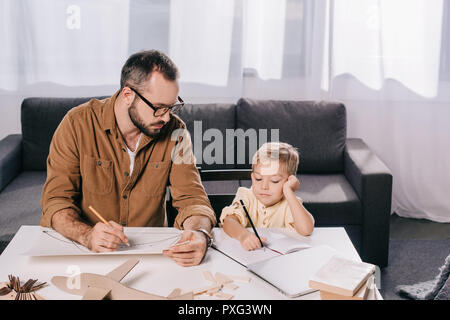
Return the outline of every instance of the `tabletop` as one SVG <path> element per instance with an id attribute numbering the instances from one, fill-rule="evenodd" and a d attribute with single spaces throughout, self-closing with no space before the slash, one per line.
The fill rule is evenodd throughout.
<path id="1" fill-rule="evenodd" d="M 73 276 L 79 273 L 95 273 L 104 275 L 132 257 L 137 257 L 140 261 L 120 283 L 135 289 L 166 297 L 174 288 L 179 288 L 185 293 L 212 284 L 204 278 L 203 271 L 209 271 L 213 274 L 219 272 L 226 275 L 243 276 L 251 279 L 249 283 L 235 283 L 239 288 L 221 290 L 233 295 L 234 299 L 257 300 L 279 300 L 290 299 L 272 286 L 249 271 L 243 266 L 232 260 L 214 249 L 209 249 L 202 263 L 198 266 L 186 267 L 179 266 L 169 258 L 161 254 L 131 255 L 54 256 L 44 257 L 32 257 L 23 255 L 39 235 L 41 230 L 40 226 L 22 226 L 16 234 L 8 246 L 0 256 L 0 282 L 7 281 L 9 274 L 20 277 L 23 281 L 30 279 L 37 279 L 41 282 L 46 282 L 51 284 L 38 291 L 45 299 L 72 300 L 80 300 L 81 296 L 71 295 L 55 287 L 50 281 L 53 276 Z M 312 246 L 327 244 L 344 256 L 354 260 L 361 261 L 344 228 L 331 228 L 316 228 L 311 236 L 303 237 L 289 230 L 274 228 L 280 232 L 284 232 L 307 242 Z M 314 292 L 295 298 L 316 300 L 320 298 L 319 292 Z M 195 299 L 211 299 L 216 297 L 204 295 L 195 295 Z"/>

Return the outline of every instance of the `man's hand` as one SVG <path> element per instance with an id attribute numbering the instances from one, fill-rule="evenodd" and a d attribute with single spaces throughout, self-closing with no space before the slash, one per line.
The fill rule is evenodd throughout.
<path id="1" fill-rule="evenodd" d="M 206 253 L 207 245 L 207 241 L 206 236 L 202 232 L 191 230 L 185 230 L 182 235 L 178 243 L 163 251 L 163 254 L 171 258 L 178 264 L 182 266 L 194 266 L 200 264 L 203 258 Z"/>
<path id="2" fill-rule="evenodd" d="M 242 235 L 239 239 L 240 242 L 243 248 L 248 251 L 254 250 L 261 247 L 261 244 L 257 236 L 253 233 L 245 229 Z M 261 241 L 263 242 L 267 241 L 267 239 L 263 237 L 261 237 Z"/>
<path id="3" fill-rule="evenodd" d="M 122 243 L 128 244 L 128 238 L 125 236 L 124 231 L 122 226 L 113 221 L 109 221 L 110 226 L 107 225 L 101 222 L 99 222 L 90 230 L 86 236 L 87 238 L 87 246 L 91 251 L 96 252 L 112 252 L 116 250 Z"/>

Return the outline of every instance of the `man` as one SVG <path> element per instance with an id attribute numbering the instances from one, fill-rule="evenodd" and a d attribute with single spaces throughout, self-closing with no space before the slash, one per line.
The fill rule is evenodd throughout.
<path id="1" fill-rule="evenodd" d="M 194 157 L 190 154 L 191 161 L 173 161 L 173 154 L 179 143 L 192 143 L 181 136 L 177 139 L 172 138 L 174 131 L 185 130 L 185 124 L 175 114 L 183 105 L 182 99 L 178 97 L 178 70 L 172 61 L 162 52 L 152 50 L 133 54 L 122 68 L 120 90 L 110 98 L 101 101 L 94 99 L 69 111 L 56 130 L 51 143 L 47 164 L 47 179 L 43 189 L 41 203 L 43 211 L 40 225 L 51 227 L 68 238 L 78 242 L 95 252 L 114 251 L 120 245 L 128 242 L 122 226 L 138 227 L 163 226 L 165 218 L 165 191 L 168 184 L 173 198 L 173 206 L 179 210 L 174 224 L 177 228 L 185 230 L 179 242 L 187 242 L 163 252 L 177 263 L 184 266 L 198 265 L 202 260 L 211 241 L 209 233 L 216 222 L 216 218 L 200 180 Z M 102 223 L 90 208 L 91 205 L 110 225 Z"/>

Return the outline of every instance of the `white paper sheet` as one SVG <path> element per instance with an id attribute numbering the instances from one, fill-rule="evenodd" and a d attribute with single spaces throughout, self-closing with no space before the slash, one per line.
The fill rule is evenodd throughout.
<path id="1" fill-rule="evenodd" d="M 182 231 L 175 228 L 159 228 L 151 227 L 139 228 L 125 227 L 124 231 L 129 240 L 130 248 L 123 243 L 115 252 L 95 253 L 90 251 L 85 247 L 75 242 L 64 237 L 53 229 L 41 227 L 41 233 L 37 241 L 33 243 L 29 249 L 22 255 L 33 256 L 53 256 L 76 255 L 117 255 L 140 254 L 161 254 L 163 250 L 174 244 L 180 239 Z"/>

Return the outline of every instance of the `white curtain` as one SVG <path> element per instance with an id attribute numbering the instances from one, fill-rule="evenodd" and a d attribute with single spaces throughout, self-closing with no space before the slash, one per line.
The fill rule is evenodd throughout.
<path id="1" fill-rule="evenodd" d="M 14 32 L 18 27 L 17 12 L 19 9 L 14 1 L 0 1 L 0 43 L 2 43 L 2 47 L 0 51 L 0 89 L 13 90 L 17 88 L 19 81 L 20 68 L 18 56 L 19 56 L 19 45 L 15 40 L 17 36 Z"/>
<path id="2" fill-rule="evenodd" d="M 450 199 L 445 193 L 450 187 L 450 99 L 446 93 L 450 87 L 442 66 L 441 52 L 449 53 L 450 43 L 441 32 L 445 29 L 443 13 L 448 11 L 448 4 L 444 7 L 444 1 L 408 0 L 377 0 L 340 0 L 329 3 L 329 54 L 327 67 L 329 87 L 323 86 L 329 98 L 344 101 L 347 107 L 349 118 L 349 136 L 362 137 L 384 161 L 392 171 L 394 177 L 392 210 L 404 217 L 424 218 L 440 222 L 450 222 Z"/>
<path id="3" fill-rule="evenodd" d="M 139 50 L 155 48 L 168 53 L 179 67 L 181 74 L 180 94 L 186 101 L 195 103 L 216 102 L 235 102 L 241 97 L 293 100 L 338 100 L 344 102 L 347 109 L 348 137 L 361 137 L 390 168 L 394 177 L 392 210 L 402 216 L 421 218 L 450 223 L 450 198 L 446 194 L 450 187 L 450 17 L 449 0 L 191 0 L 77 0 L 0 0 L 0 93 L 2 100 L 0 138 L 15 131 L 20 133 L 20 116 L 18 108 L 22 99 L 30 95 L 53 96 L 79 96 L 111 94 L 118 88 L 121 67 L 128 56 Z"/>
<path id="4" fill-rule="evenodd" d="M 376 90 L 381 90 L 386 79 L 394 79 L 400 82 L 407 88 L 424 97 L 431 98 L 435 97 L 438 89 L 443 0 L 424 1 L 420 0 L 369 0 L 365 1 L 355 0 L 339 0 L 332 3 L 333 14 L 332 18 L 332 77 L 347 73 L 352 75 L 370 88 Z"/>
<path id="5" fill-rule="evenodd" d="M 13 75 L 13 81 L 5 81 L 4 76 L 1 82 L 6 84 L 2 89 L 16 90 L 27 85 L 46 82 L 51 82 L 65 86 L 89 86 L 117 84 L 120 69 L 128 55 L 128 15 L 129 2 L 122 0 L 98 0 L 94 1 L 84 0 L 73 1 L 65 0 L 35 0 L 3 0 L 2 4 L 3 26 L 0 40 L 7 55 L 11 58 L 17 71 Z M 8 60 L 3 60 L 7 66 Z"/>
<path id="6" fill-rule="evenodd" d="M 232 31 L 234 14 L 234 1 L 230 0 L 193 0 L 189 1 L 179 0 L 172 0 L 170 11 L 170 23 L 169 54 L 182 72 L 180 79 L 181 82 L 186 82 L 201 83 L 216 86 L 226 86 L 228 82 L 228 77 L 231 52 Z"/>
<path id="7" fill-rule="evenodd" d="M 262 80 L 273 79 L 281 79 L 284 53 L 285 28 L 286 14 L 286 0 L 249 0 L 245 2 L 243 14 L 244 15 L 243 46 L 243 64 L 245 68 L 254 69 Z"/>

